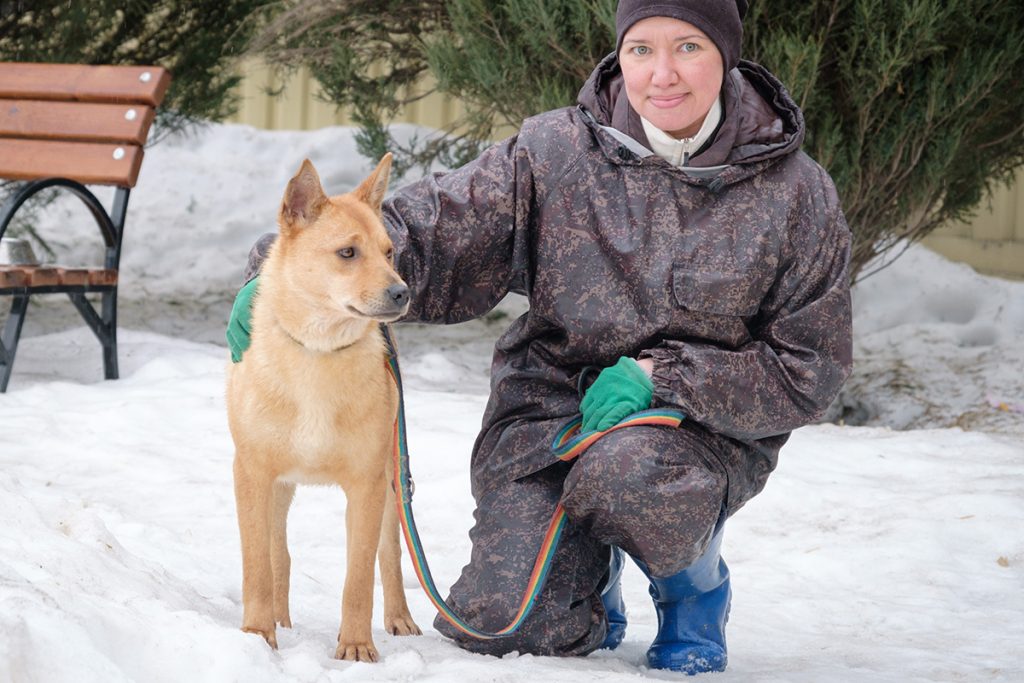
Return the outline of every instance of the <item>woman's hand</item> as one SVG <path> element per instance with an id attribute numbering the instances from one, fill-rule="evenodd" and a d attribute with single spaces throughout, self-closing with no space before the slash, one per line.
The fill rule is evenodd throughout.
<path id="1" fill-rule="evenodd" d="M 245 351 L 249 348 L 251 341 L 251 324 L 252 302 L 258 286 L 258 275 L 245 285 L 236 296 L 229 319 L 226 332 L 226 336 L 231 354 L 232 362 L 236 363 L 240 362 Z"/>
<path id="2" fill-rule="evenodd" d="M 653 384 L 647 370 L 636 360 L 622 356 L 615 365 L 604 369 L 586 392 L 580 406 L 583 419 L 581 431 L 602 431 L 613 426 L 632 413 L 649 407 L 653 393 Z"/>

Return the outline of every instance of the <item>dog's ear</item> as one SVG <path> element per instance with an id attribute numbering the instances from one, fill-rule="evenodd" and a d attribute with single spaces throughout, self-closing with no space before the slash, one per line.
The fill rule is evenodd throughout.
<path id="1" fill-rule="evenodd" d="M 374 211 L 379 212 L 385 195 L 387 191 L 392 161 L 392 155 L 389 151 L 383 157 L 372 174 L 364 180 L 354 192 L 356 197 L 370 206 Z"/>
<path id="2" fill-rule="evenodd" d="M 299 171 L 290 181 L 285 192 L 280 211 L 282 225 L 291 225 L 302 227 L 310 224 L 315 220 L 328 200 L 322 188 L 318 174 L 310 161 L 305 159 Z"/>

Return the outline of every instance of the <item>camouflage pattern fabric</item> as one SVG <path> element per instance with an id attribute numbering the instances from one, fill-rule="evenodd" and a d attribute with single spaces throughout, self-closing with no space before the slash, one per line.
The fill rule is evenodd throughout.
<path id="1" fill-rule="evenodd" d="M 670 575 L 690 565 L 707 547 L 719 516 L 726 486 L 725 476 L 695 430 L 657 427 L 634 427 L 611 433 L 594 443 L 573 465 L 559 463 L 500 486 L 490 487 L 477 501 L 470 560 L 447 600 L 458 615 L 476 626 L 495 631 L 509 624 L 514 618 L 555 505 L 561 501 L 571 521 L 558 546 L 549 578 L 533 612 L 516 634 L 497 640 L 476 640 L 459 632 L 438 615 L 433 626 L 467 650 L 494 655 L 517 651 L 543 655 L 574 655 L 590 653 L 604 641 L 607 625 L 599 594 L 609 567 L 608 542 L 622 547 L 633 557 L 644 558 L 654 575 Z"/>
<path id="2" fill-rule="evenodd" d="M 727 76 L 724 88 L 725 120 L 711 145 L 693 163 L 714 163 L 692 170 L 673 167 L 657 156 L 639 157 L 602 126 L 631 128 L 628 115 L 617 121 L 625 96 L 614 55 L 603 62 L 581 92 L 580 107 L 557 110 L 526 120 L 519 134 L 485 151 L 478 159 L 451 173 L 432 175 L 397 191 L 384 205 L 384 220 L 395 242 L 399 269 L 413 292 L 409 319 L 452 324 L 487 313 L 509 290 L 526 294 L 531 307 L 497 342 L 492 365 L 490 399 L 472 459 L 473 484 L 479 491 L 539 470 L 550 464 L 549 444 L 558 426 L 578 411 L 577 379 L 587 366 L 607 367 L 623 356 L 654 358 L 655 405 L 676 406 L 701 428 L 729 477 L 728 508 L 732 514 L 762 488 L 790 431 L 822 416 L 850 371 L 852 354 L 848 269 L 850 237 L 830 176 L 798 148 L 805 132 L 802 114 L 779 82 L 761 67 L 745 61 Z"/>

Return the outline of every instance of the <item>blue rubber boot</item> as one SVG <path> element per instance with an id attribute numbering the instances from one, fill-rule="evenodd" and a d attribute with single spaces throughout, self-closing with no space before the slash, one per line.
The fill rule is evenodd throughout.
<path id="1" fill-rule="evenodd" d="M 627 623 L 624 603 L 621 590 L 621 577 L 625 561 L 625 552 L 618 547 L 612 546 L 609 564 L 609 575 L 604 587 L 601 592 L 601 599 L 605 609 L 608 623 L 606 637 L 600 648 L 614 650 L 622 641 L 624 637 Z"/>
<path id="2" fill-rule="evenodd" d="M 700 673 L 725 671 L 727 662 L 725 627 L 728 617 L 731 595 L 728 568 L 720 556 L 722 529 L 718 528 L 705 553 L 690 566 L 672 576 L 661 578 L 652 576 L 643 563 L 637 562 L 650 581 L 650 593 L 653 599 L 658 619 L 658 633 L 647 654 L 648 664 L 651 669 L 667 669 L 692 675 Z"/>

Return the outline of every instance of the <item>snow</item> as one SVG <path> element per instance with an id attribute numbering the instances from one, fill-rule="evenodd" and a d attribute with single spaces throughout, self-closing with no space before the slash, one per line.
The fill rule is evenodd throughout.
<path id="1" fill-rule="evenodd" d="M 405 560 L 406 595 L 424 636 L 398 639 L 383 632 L 378 586 L 373 634 L 383 661 L 372 664 L 333 661 L 344 569 L 344 497 L 339 489 L 301 487 L 290 517 L 293 630 L 279 629 L 279 652 L 240 630 L 240 559 L 231 477 L 232 450 L 223 405 L 224 325 L 250 244 L 272 226 L 281 190 L 304 156 L 312 158 L 330 192 L 353 188 L 373 166 L 356 153 L 350 128 L 332 128 L 308 133 L 259 131 L 245 126 L 215 125 L 187 138 L 171 138 L 150 149 L 130 205 L 122 273 L 119 381 L 103 382 L 99 346 L 65 300 L 32 306 L 8 392 L 0 401 L 0 681 L 559 681 L 678 680 L 679 675 L 645 669 L 643 655 L 657 627 L 643 577 L 629 565 L 623 582 L 630 623 L 620 648 L 572 660 L 518 655 L 495 658 L 462 652 L 430 628 L 434 612 Z M 794 434 L 765 490 L 728 523 L 723 550 L 732 572 L 734 597 L 728 633 L 730 664 L 720 681 L 1024 681 L 1024 443 L 1024 356 L 1017 341 L 1024 330 L 1024 283 L 988 278 L 917 247 L 855 289 L 856 372 L 836 409 L 840 424 L 811 425 Z M 486 320 L 445 328 L 401 327 L 417 520 L 438 585 L 451 585 L 469 556 L 469 454 L 484 406 L 491 343 L 524 302 L 510 299 Z M 60 201 L 44 213 L 39 227 L 73 253 L 85 253 L 91 227 L 63 232 L 66 221 L 85 212 L 73 202 Z"/>

